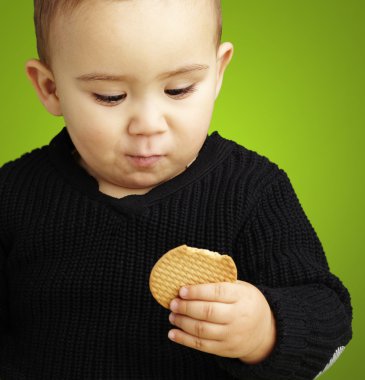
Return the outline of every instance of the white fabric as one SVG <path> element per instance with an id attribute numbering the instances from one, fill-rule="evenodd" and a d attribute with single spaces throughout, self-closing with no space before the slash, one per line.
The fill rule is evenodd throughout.
<path id="1" fill-rule="evenodd" d="M 322 371 L 316 376 L 314 380 L 316 379 L 331 367 L 334 363 L 339 357 L 341 355 L 345 348 L 345 346 L 341 346 L 339 347 L 338 347 L 330 360 Z"/>

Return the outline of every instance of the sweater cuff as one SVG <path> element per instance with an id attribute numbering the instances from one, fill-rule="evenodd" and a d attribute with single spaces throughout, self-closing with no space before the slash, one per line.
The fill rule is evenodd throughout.
<path id="1" fill-rule="evenodd" d="M 315 304 L 319 305 L 328 303 L 328 294 L 324 292 L 318 292 L 318 289 L 312 288 L 309 296 L 306 290 L 293 292 L 293 288 L 270 288 L 263 286 L 256 286 L 266 298 L 274 314 L 276 321 L 277 341 L 272 353 L 263 361 L 255 365 L 246 364 L 238 359 L 215 356 L 219 366 L 224 369 L 237 379 L 266 380 L 277 380 L 314 379 L 323 369 L 335 350 L 333 343 L 315 336 L 315 330 L 311 326 L 312 318 L 308 314 L 308 310 L 304 305 L 306 304 L 305 295 L 309 298 L 317 298 Z M 345 337 L 346 343 L 351 339 Z M 319 324 L 327 322 L 323 319 Z M 321 319 L 319 314 L 317 321 Z"/>

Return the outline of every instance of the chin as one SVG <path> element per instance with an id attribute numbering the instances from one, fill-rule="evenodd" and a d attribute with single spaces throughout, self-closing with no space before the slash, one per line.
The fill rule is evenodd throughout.
<path id="1" fill-rule="evenodd" d="M 130 189 L 141 190 L 148 190 L 156 186 L 162 182 L 164 182 L 165 181 L 160 181 L 156 179 L 154 180 L 149 180 L 143 179 L 145 180 L 137 180 L 130 182 L 130 186 L 126 186 L 130 188 Z"/>
<path id="2" fill-rule="evenodd" d="M 161 183 L 165 182 L 174 176 L 175 176 L 175 173 L 171 173 L 161 168 L 156 168 L 155 170 L 148 172 L 149 171 L 143 172 L 136 172 L 128 177 L 130 185 L 136 188 L 142 188 L 153 187 Z"/>

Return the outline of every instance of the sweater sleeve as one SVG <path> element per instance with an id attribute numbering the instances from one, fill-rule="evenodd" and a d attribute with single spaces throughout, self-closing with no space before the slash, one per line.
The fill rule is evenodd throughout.
<path id="1" fill-rule="evenodd" d="M 6 306 L 6 291 L 7 287 L 6 286 L 5 265 L 5 253 L 0 242 L 0 341 L 2 340 L 1 337 L 6 330 L 7 311 Z"/>
<path id="2" fill-rule="evenodd" d="M 9 239 L 5 231 L 6 229 L 6 219 L 7 211 L 6 206 L 8 206 L 7 198 L 4 189 L 4 185 L 6 182 L 6 178 L 3 173 L 5 165 L 0 168 L 0 346 L 2 342 L 4 335 L 8 329 L 7 322 L 8 324 L 8 299 L 7 292 L 8 294 L 7 280 L 6 269 L 7 257 L 7 253 L 9 250 Z"/>
<path id="3" fill-rule="evenodd" d="M 253 379 L 297 380 L 314 379 L 330 367 L 342 352 L 352 336 L 352 308 L 348 291 L 337 277 L 330 273 L 326 258 L 317 235 L 304 212 L 287 175 L 282 170 L 277 179 L 266 188 L 241 231 L 237 240 L 235 259 L 238 269 L 239 279 L 253 284 L 264 294 L 275 316 L 277 332 L 277 340 L 274 350 L 268 358 L 258 364 L 252 365 L 245 364 L 238 359 L 216 357 L 220 365 L 238 379 Z"/>

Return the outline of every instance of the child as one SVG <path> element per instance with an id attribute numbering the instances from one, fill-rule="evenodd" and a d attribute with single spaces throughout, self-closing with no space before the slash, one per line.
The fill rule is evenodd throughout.
<path id="1" fill-rule="evenodd" d="M 330 273 L 320 241 L 307 218 L 284 171 L 264 157 L 214 133 L 207 135 L 215 100 L 219 94 L 224 72 L 232 58 L 233 46 L 230 42 L 221 43 L 220 4 L 218 0 L 89 0 L 35 0 L 35 22 L 40 60 L 28 60 L 26 72 L 47 112 L 64 117 L 66 126 L 49 144 L 3 166 L 0 171 L 0 378 L 17 380 L 216 379 L 313 379 L 331 365 L 351 339 L 352 311 L 348 292 L 337 277 Z M 237 265 L 239 282 L 233 283 L 207 284 L 182 288 L 168 311 L 155 302 L 149 290 L 149 273 L 155 263 L 166 251 L 183 244 L 231 255 Z"/>

